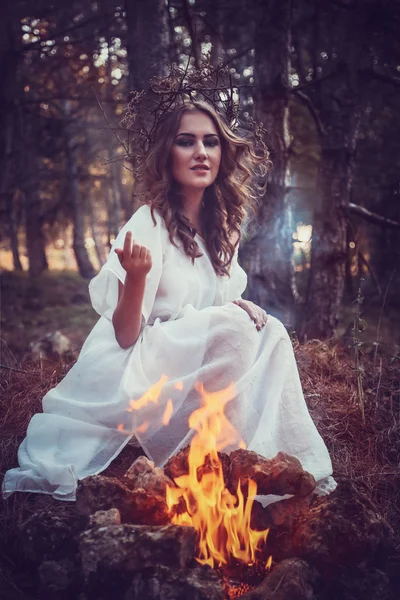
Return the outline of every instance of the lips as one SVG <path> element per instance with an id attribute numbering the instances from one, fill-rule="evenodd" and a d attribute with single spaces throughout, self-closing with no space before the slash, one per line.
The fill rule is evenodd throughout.
<path id="1" fill-rule="evenodd" d="M 204 165 L 195 165 L 195 166 L 191 168 L 191 170 L 206 171 L 210 170 L 208 166 Z"/>

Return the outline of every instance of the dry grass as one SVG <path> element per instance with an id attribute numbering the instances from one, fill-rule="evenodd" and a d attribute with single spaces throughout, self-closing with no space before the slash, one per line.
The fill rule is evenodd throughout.
<path id="1" fill-rule="evenodd" d="M 400 361 L 387 356 L 374 363 L 371 357 L 363 356 L 363 377 L 365 412 L 365 425 L 363 425 L 357 390 L 357 383 L 354 361 L 348 350 L 338 345 L 330 345 L 317 340 L 296 347 L 296 355 L 306 400 L 312 417 L 330 452 L 336 479 L 349 478 L 373 501 L 379 511 L 387 520 L 400 538 Z"/>
<path id="2" fill-rule="evenodd" d="M 362 425 L 357 395 L 357 385 L 353 359 L 347 349 L 315 340 L 303 345 L 296 344 L 295 350 L 306 399 L 313 418 L 330 451 L 336 479 L 350 478 L 366 493 L 400 538 L 400 362 L 389 357 L 379 358 L 374 365 L 372 359 L 363 357 L 366 425 Z M 8 468 L 16 466 L 18 446 L 24 437 L 31 416 L 41 410 L 41 400 L 44 394 L 61 380 L 72 364 L 60 363 L 56 365 L 46 364 L 24 363 L 19 370 L 1 369 L 0 390 L 0 482 Z M 44 509 L 67 515 L 74 511 L 74 504 L 59 502 L 40 494 L 15 494 L 6 501 L 0 500 L 0 584 L 11 590 L 7 598 L 37 598 L 27 584 L 23 586 L 25 564 L 15 535 L 19 524 L 36 510 Z M 120 476 L 138 455 L 137 449 L 127 446 L 104 474 Z M 19 584 L 14 584 L 17 573 Z"/>

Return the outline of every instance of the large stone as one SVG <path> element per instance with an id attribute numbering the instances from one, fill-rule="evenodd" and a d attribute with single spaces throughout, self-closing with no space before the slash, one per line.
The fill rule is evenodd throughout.
<path id="1" fill-rule="evenodd" d="M 307 510 L 315 497 L 314 493 L 309 495 L 301 497 L 296 496 L 273 503 L 264 508 L 258 502 L 254 502 L 251 523 L 252 528 L 259 531 L 268 528 L 269 530 L 266 547 L 266 552 L 272 555 L 277 562 L 287 558 L 291 558 L 296 556 L 293 546 L 293 530 L 295 522 L 303 512 Z"/>
<path id="2" fill-rule="evenodd" d="M 254 480 L 257 485 L 257 493 L 261 495 L 281 495 L 290 494 L 298 496 L 305 496 L 311 493 L 316 487 L 316 482 L 311 474 L 303 470 L 300 462 L 297 458 L 290 456 L 283 452 L 279 452 L 275 458 L 267 459 L 252 451 L 237 449 L 230 454 L 230 465 L 229 488 L 232 493 L 236 493 L 237 487 L 240 480 L 243 493 L 247 495 L 248 480 Z"/>
<path id="3" fill-rule="evenodd" d="M 138 457 L 125 474 L 123 478 L 123 482 L 129 489 L 133 490 L 138 488 L 142 488 L 164 499 L 165 499 L 166 495 L 167 486 L 173 487 L 175 485 L 170 478 L 164 473 L 163 469 L 154 466 L 153 462 L 148 460 L 145 456 Z"/>
<path id="4" fill-rule="evenodd" d="M 89 515 L 101 510 L 106 511 L 113 508 L 119 509 L 122 522 L 126 523 L 156 525 L 161 525 L 169 523 L 168 509 L 164 498 L 156 494 L 151 490 L 146 490 L 142 488 L 131 490 L 117 479 L 97 475 L 86 478 L 79 482 L 77 492 L 77 508 L 82 514 Z"/>
<path id="5" fill-rule="evenodd" d="M 121 516 L 119 510 L 114 508 L 107 510 L 101 510 L 96 512 L 90 516 L 89 521 L 89 527 L 101 527 L 113 525 L 121 525 Z"/>
<path id="6" fill-rule="evenodd" d="M 59 561 L 49 560 L 42 563 L 38 569 L 38 573 L 41 585 L 43 589 L 59 592 L 69 589 L 74 585 L 79 577 L 79 568 L 77 562 L 71 558 L 72 559 L 63 559 Z"/>
<path id="7" fill-rule="evenodd" d="M 58 514 L 51 510 L 41 510 L 32 514 L 27 520 L 23 522 L 19 529 L 19 534 L 25 558 L 34 564 L 38 565 L 47 560 L 59 560 L 76 554 L 78 547 L 77 536 L 81 526 L 81 521 L 71 512 L 67 514 L 60 510 Z"/>
<path id="8" fill-rule="evenodd" d="M 215 571 L 209 567 L 205 567 L 193 569 L 181 570 L 174 570 L 164 566 L 160 565 L 151 570 L 143 571 L 134 575 L 133 581 L 131 586 L 127 592 L 124 600 L 198 600 L 225 600 L 224 591 L 220 579 Z"/>
<path id="9" fill-rule="evenodd" d="M 297 559 L 287 559 L 276 565 L 259 586 L 241 596 L 241 600 L 317 600 L 314 590 L 316 581 L 316 574 L 305 561 Z"/>
<path id="10" fill-rule="evenodd" d="M 292 532 L 292 551 L 294 556 L 305 558 L 310 564 L 314 564 L 325 574 L 334 573 L 337 565 L 346 566 L 356 565 L 365 559 L 374 560 L 388 556 L 393 549 L 393 534 L 386 522 L 376 511 L 372 503 L 349 483 L 341 483 L 332 494 L 322 497 L 316 497 L 309 507 L 302 511 L 295 520 Z"/>
<path id="11" fill-rule="evenodd" d="M 365 561 L 359 565 L 348 568 L 337 566 L 332 577 L 326 577 L 320 578 L 320 584 L 318 588 L 318 597 L 328 600 L 334 600 L 338 599 L 343 600 L 393 600 L 399 597 L 391 588 L 390 582 L 387 576 L 383 571 Z"/>
<path id="12" fill-rule="evenodd" d="M 132 512 L 132 508 L 131 491 L 122 483 L 117 478 L 98 475 L 93 475 L 79 481 L 76 496 L 76 505 L 79 512 L 88 516 L 100 510 L 108 510 L 113 508 L 117 508 L 121 515 L 123 521 L 129 520 Z"/>
<path id="13" fill-rule="evenodd" d="M 194 528 L 169 525 L 163 527 L 130 525 L 113 526 L 91 529 L 81 534 L 80 541 L 80 548 L 82 560 L 82 568 L 86 583 L 86 592 L 94 597 L 103 593 L 116 597 L 126 591 L 132 582 L 135 573 L 148 569 L 153 569 L 157 566 L 163 565 L 172 569 L 181 570 L 192 566 L 197 536 Z"/>
<path id="14" fill-rule="evenodd" d="M 132 511 L 130 519 L 130 522 L 134 524 L 153 525 L 165 525 L 170 523 L 170 518 L 167 505 L 165 499 L 161 496 L 154 493 L 154 490 L 150 490 L 139 488 L 132 491 Z"/>
<path id="15" fill-rule="evenodd" d="M 188 474 L 189 469 L 188 459 L 190 448 L 191 447 L 187 446 L 174 455 L 168 460 L 164 467 L 165 474 L 172 480 L 174 480 L 182 475 Z M 212 462 L 209 454 L 205 458 L 204 465 L 198 468 L 197 475 L 198 480 L 201 480 L 203 474 L 208 473 L 220 467 Z M 218 452 L 219 459 L 222 466 L 222 470 L 225 483 L 228 482 L 230 470 L 230 457 L 226 453 Z"/>

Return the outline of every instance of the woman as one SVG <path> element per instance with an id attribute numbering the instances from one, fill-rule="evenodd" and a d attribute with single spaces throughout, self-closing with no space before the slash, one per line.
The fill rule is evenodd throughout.
<path id="1" fill-rule="evenodd" d="M 149 458 L 159 466 L 190 441 L 193 433 L 188 424 L 189 415 L 200 405 L 195 383 L 202 383 L 208 392 L 222 390 L 235 382 L 235 393 L 226 408 L 226 414 L 249 449 L 271 458 L 281 450 L 298 457 L 305 468 L 319 481 L 327 481 L 326 492 L 334 488 L 328 452 L 311 419 L 304 401 L 290 340 L 283 325 L 251 302 L 241 299 L 248 278 L 237 262 L 241 222 L 252 197 L 250 175 L 258 160 L 249 143 L 234 134 L 210 105 L 192 102 L 170 112 L 158 128 L 156 140 L 142 165 L 142 190 L 145 201 L 118 235 L 108 260 L 89 286 L 92 303 L 101 318 L 85 342 L 78 360 L 61 383 L 43 398 L 43 414 L 34 415 L 18 454 L 20 467 L 7 472 L 3 487 L 6 496 L 16 490 L 48 493 L 59 499 L 74 500 L 78 480 L 104 470 L 134 435 Z"/>

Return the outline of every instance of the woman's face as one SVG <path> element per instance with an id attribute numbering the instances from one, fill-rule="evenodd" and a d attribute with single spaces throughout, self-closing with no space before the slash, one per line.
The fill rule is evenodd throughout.
<path id="1" fill-rule="evenodd" d="M 206 114 L 200 111 L 184 112 L 171 150 L 171 167 L 173 180 L 180 185 L 182 189 L 203 189 L 211 185 L 217 177 L 221 160 L 221 144 L 216 127 L 212 119 Z"/>

